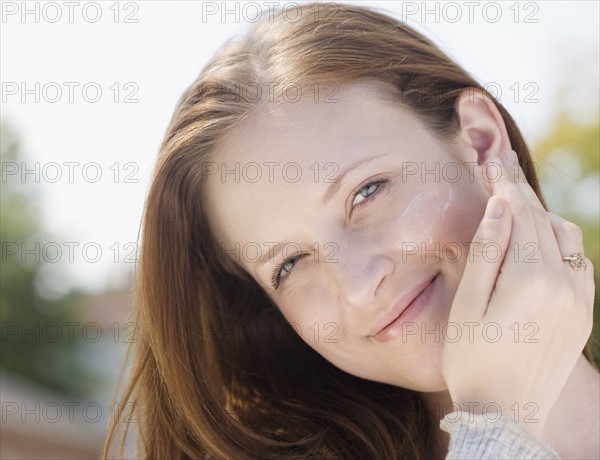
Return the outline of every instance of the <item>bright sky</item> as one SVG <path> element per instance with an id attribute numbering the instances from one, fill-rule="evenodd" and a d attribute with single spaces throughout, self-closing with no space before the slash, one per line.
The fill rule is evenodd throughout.
<path id="1" fill-rule="evenodd" d="M 41 288 L 56 293 L 75 287 L 96 291 L 121 285 L 132 264 L 125 262 L 135 249 L 144 200 L 158 148 L 178 98 L 225 39 L 245 28 L 256 15 L 256 5 L 267 9 L 269 4 L 294 5 L 288 2 L 227 2 L 226 8 L 232 12 L 221 18 L 223 2 L 170 1 L 106 2 L 5 2 L 1 3 L 0 78 L 2 85 L 2 119 L 11 123 L 21 135 L 26 165 L 2 165 L 2 181 L 19 180 L 22 166 L 37 172 L 25 176 L 28 185 L 39 189 L 44 223 L 51 237 L 41 243 L 41 257 L 58 260 L 46 269 Z M 597 116 L 599 92 L 599 1 L 484 2 L 374 2 L 358 1 L 352 3 L 386 8 L 431 37 L 480 80 L 502 90 L 500 100 L 517 120 L 530 144 L 549 131 L 552 118 L 562 104 L 584 120 Z M 571 82 L 561 97 L 556 92 L 563 81 Z M 23 16 L 23 7 L 31 11 Z"/>

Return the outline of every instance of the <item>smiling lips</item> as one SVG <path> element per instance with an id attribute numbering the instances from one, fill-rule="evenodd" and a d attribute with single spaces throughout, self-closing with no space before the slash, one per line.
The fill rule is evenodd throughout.
<path id="1" fill-rule="evenodd" d="M 415 312 L 417 315 L 428 301 L 431 296 L 433 282 L 437 276 L 437 273 L 434 277 L 430 278 L 423 282 L 418 284 L 415 288 L 402 295 L 396 303 L 390 308 L 384 312 L 377 318 L 369 336 L 379 340 L 384 340 L 388 338 L 392 338 L 389 333 L 394 332 L 391 330 L 396 324 L 401 316 L 405 319 L 407 310 L 411 307 L 416 307 L 411 310 L 420 310 Z"/>

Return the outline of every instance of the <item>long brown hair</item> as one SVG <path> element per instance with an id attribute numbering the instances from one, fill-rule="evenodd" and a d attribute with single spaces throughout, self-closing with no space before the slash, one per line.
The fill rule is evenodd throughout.
<path id="1" fill-rule="evenodd" d="M 330 92 L 338 85 L 371 78 L 381 83 L 388 95 L 423 120 L 432 134 L 447 141 L 458 134 L 461 126 L 455 110 L 456 97 L 466 88 L 473 88 L 494 101 L 503 117 L 513 147 L 535 192 L 543 201 L 527 145 L 511 116 L 477 81 L 426 38 L 399 20 L 370 8 L 341 4 L 302 4 L 293 13 L 275 9 L 275 14 L 260 21 L 243 37 L 228 41 L 181 96 L 163 140 L 144 212 L 139 263 L 136 272 L 133 316 L 139 328 L 127 355 L 134 363 L 110 425 L 103 458 L 123 457 L 129 415 L 133 415 L 138 437 L 137 458 L 159 459 L 209 458 L 236 459 L 427 459 L 433 457 L 436 424 L 417 392 L 356 377 L 336 368 L 303 341 L 256 282 L 222 252 L 214 238 L 200 197 L 207 159 L 218 153 L 218 141 L 271 95 L 257 90 L 272 87 L 279 101 L 283 96 L 279 88 L 308 89 L 315 86 Z M 121 433 L 118 453 L 112 450 Z"/>

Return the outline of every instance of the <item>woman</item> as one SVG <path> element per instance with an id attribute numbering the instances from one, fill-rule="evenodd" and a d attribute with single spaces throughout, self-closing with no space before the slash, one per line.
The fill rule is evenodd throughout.
<path id="1" fill-rule="evenodd" d="M 370 9 L 354 6 L 305 4 L 294 15 L 278 13 L 258 23 L 246 38 L 227 42 L 182 96 L 163 141 L 145 211 L 135 307 L 138 335 L 132 372 L 106 443 L 105 458 L 132 409 L 140 437 L 138 458 L 313 459 L 548 458 L 591 458 L 598 453 L 598 374 L 586 343 L 591 333 L 594 288 L 592 263 L 584 256 L 580 229 L 546 210 L 527 147 L 511 116 L 476 81 L 428 40 L 399 21 Z M 575 429 L 583 418 L 591 432 Z"/>

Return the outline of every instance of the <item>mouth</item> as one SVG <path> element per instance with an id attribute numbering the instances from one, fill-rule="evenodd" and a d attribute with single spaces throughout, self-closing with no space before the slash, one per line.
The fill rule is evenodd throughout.
<path id="1" fill-rule="evenodd" d="M 424 309 L 430 302 L 439 273 L 432 278 L 420 284 L 406 294 L 401 297 L 388 311 L 384 312 L 376 322 L 369 336 L 380 342 L 384 342 L 390 340 L 400 334 L 402 330 L 403 324 L 414 320 Z"/>

